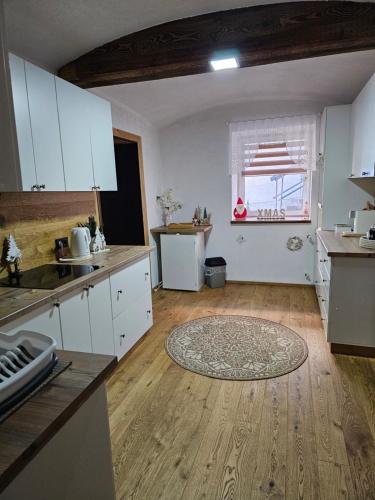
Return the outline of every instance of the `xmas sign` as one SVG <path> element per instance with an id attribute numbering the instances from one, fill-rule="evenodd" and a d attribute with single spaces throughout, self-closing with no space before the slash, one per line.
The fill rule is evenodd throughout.
<path id="1" fill-rule="evenodd" d="M 258 209 L 258 213 L 257 218 L 259 220 L 284 220 L 286 217 L 286 213 L 285 209 L 279 209 L 281 210 L 275 209 Z"/>

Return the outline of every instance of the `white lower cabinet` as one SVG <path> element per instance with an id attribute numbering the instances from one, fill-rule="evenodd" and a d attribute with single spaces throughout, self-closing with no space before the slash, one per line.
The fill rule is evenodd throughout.
<path id="1" fill-rule="evenodd" d="M 122 313 L 114 319 L 115 353 L 119 359 L 127 353 L 131 348 L 144 334 L 152 325 L 152 311 L 151 296 L 149 293 L 149 297 L 145 295 L 135 302 Z"/>
<path id="2" fill-rule="evenodd" d="M 10 323 L 0 328 L 3 333 L 14 334 L 21 330 L 25 330 L 36 331 L 54 338 L 57 344 L 58 350 L 63 348 L 61 333 L 59 310 L 58 308 L 51 304 L 38 309 L 39 310 Z"/>
<path id="3" fill-rule="evenodd" d="M 107 354 L 113 355 L 115 351 L 114 346 L 114 341 L 112 315 L 111 303 L 110 286 L 109 279 L 94 281 L 90 284 L 87 292 L 91 332 L 92 350 L 94 353 Z"/>
<path id="4" fill-rule="evenodd" d="M 66 296 L 62 297 L 60 304 L 60 315 L 63 344 L 63 349 L 68 350 L 86 352 L 92 352 L 92 347 L 90 323 L 88 300 L 86 290 L 82 290 L 78 293 L 74 292 Z"/>
<path id="5" fill-rule="evenodd" d="M 56 303 L 46 306 L 31 314 L 0 328 L 2 332 L 12 334 L 23 329 L 40 332 L 53 337 L 56 341 L 59 349 L 115 355 L 120 359 L 153 325 L 151 289 L 149 273 L 149 258 L 147 257 L 140 261 L 114 273 L 115 279 L 105 278 L 91 281 L 80 289 L 62 296 Z M 117 302 L 118 290 L 119 285 L 127 292 L 126 300 Z M 115 303 L 117 315 L 112 310 Z"/>

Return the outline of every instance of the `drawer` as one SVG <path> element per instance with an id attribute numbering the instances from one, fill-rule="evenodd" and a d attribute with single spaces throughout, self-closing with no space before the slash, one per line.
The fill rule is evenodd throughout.
<path id="1" fill-rule="evenodd" d="M 318 264 L 323 264 L 327 270 L 328 276 L 328 278 L 330 274 L 331 264 L 330 258 L 327 254 L 319 238 L 317 238 L 317 246 L 318 260 Z"/>
<path id="2" fill-rule="evenodd" d="M 112 312 L 114 318 L 123 312 L 141 297 L 150 292 L 151 287 L 150 276 L 150 269 L 149 258 L 147 257 L 140 261 L 110 275 L 110 280 L 112 307 Z"/>
<path id="3" fill-rule="evenodd" d="M 115 352 L 119 359 L 127 353 L 131 348 L 151 327 L 153 322 L 152 313 L 151 293 L 142 297 L 129 308 L 114 319 Z"/>

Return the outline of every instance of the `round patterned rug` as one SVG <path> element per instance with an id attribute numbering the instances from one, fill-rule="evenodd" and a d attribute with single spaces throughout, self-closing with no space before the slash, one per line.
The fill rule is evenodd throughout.
<path id="1" fill-rule="evenodd" d="M 296 369 L 306 360 L 308 353 L 307 345 L 303 339 L 292 330 L 280 324 L 259 318 L 245 316 L 224 315 L 204 317 L 190 321 L 172 329 L 165 343 L 166 351 L 175 362 L 185 369 L 207 376 L 221 379 L 238 380 L 253 380 L 277 377 L 288 373 Z"/>

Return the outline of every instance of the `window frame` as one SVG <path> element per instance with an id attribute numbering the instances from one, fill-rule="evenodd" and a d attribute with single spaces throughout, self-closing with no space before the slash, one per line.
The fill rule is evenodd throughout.
<path id="1" fill-rule="evenodd" d="M 270 141 L 259 144 L 259 152 L 249 162 L 249 166 L 239 174 L 232 174 L 232 202 L 231 223 L 235 224 L 268 223 L 311 223 L 312 177 L 312 173 L 294 161 L 286 143 L 282 143 L 275 141 Z M 237 220 L 234 216 L 233 211 L 239 197 L 243 199 L 246 205 L 246 177 L 298 174 L 296 173 L 304 174 L 307 185 L 307 193 L 303 195 L 302 204 L 302 213 L 287 215 L 282 218 L 281 216 L 268 218 L 260 218 L 256 211 L 247 214 L 246 218 Z M 308 216 L 303 214 L 304 207 L 306 202 L 309 210 Z M 265 153 L 265 150 L 271 150 L 270 153 Z M 276 207 L 272 208 L 270 205 L 269 209 L 275 210 Z M 271 149 L 278 150 L 277 152 Z"/>

